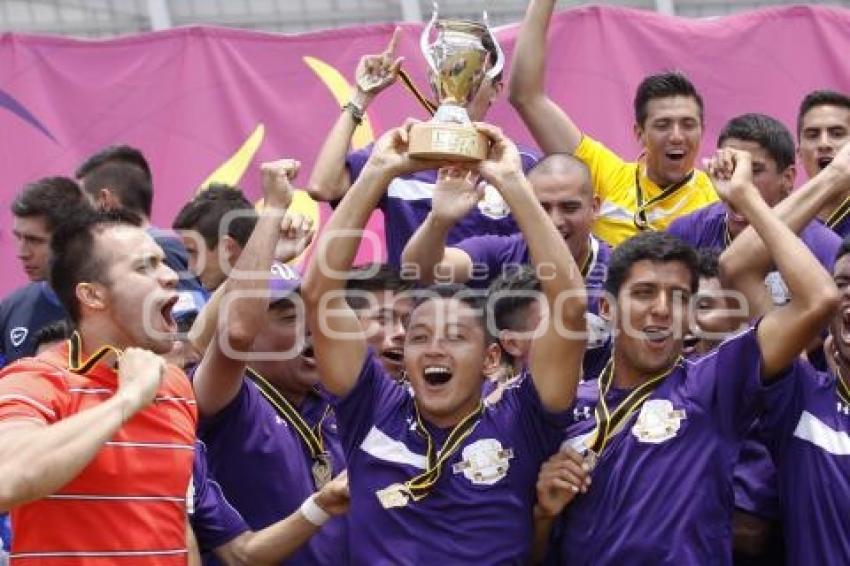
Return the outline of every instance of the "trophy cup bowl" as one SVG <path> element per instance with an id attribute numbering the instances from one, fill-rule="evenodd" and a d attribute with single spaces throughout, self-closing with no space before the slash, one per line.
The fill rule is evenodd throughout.
<path id="1" fill-rule="evenodd" d="M 483 23 L 459 20 L 438 20 L 438 7 L 435 2 L 433 16 L 421 35 L 420 46 L 431 71 L 431 85 L 436 95 L 439 105 L 431 121 L 414 125 L 410 131 L 409 152 L 411 156 L 423 159 L 462 162 L 482 161 L 487 155 L 489 143 L 488 137 L 476 130 L 464 108 L 476 95 L 485 77 L 493 78 L 501 72 L 504 62 L 504 56 L 488 26 L 486 12 Z M 483 42 L 484 36 L 489 36 L 498 54 L 494 66 L 485 71 L 489 58 L 489 53 Z M 437 37 L 433 43 L 428 43 L 432 29 L 437 29 Z"/>

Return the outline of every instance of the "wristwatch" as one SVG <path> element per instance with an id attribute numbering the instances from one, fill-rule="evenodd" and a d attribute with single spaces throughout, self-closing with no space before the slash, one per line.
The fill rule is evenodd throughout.
<path id="1" fill-rule="evenodd" d="M 364 110 L 352 101 L 350 101 L 341 107 L 343 111 L 350 111 L 353 120 L 358 126 L 362 123 L 364 115 Z"/>

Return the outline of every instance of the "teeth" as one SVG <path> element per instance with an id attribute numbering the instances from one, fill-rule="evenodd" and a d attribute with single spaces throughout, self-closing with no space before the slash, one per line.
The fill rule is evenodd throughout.
<path id="1" fill-rule="evenodd" d="M 429 367 L 424 369 L 424 376 L 441 375 L 450 373 L 450 369 L 443 367 Z"/>

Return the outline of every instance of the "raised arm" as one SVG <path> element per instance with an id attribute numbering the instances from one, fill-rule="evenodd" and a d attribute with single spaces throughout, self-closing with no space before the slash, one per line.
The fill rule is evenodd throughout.
<path id="1" fill-rule="evenodd" d="M 220 307 L 218 302 L 213 303 L 226 316 L 219 316 L 215 334 L 206 350 L 193 379 L 193 385 L 200 414 L 207 416 L 214 415 L 230 403 L 241 387 L 246 362 L 237 353 L 250 351 L 256 336 L 265 325 L 269 301 L 269 273 L 280 232 L 281 223 L 291 202 L 294 191 L 290 181 L 297 173 L 299 164 L 291 159 L 261 165 L 265 206 L 251 235 L 225 284 Z"/>
<path id="2" fill-rule="evenodd" d="M 385 51 L 377 55 L 367 55 L 361 58 L 355 73 L 355 85 L 351 95 L 350 106 L 346 107 L 336 120 L 316 159 L 307 189 L 308 194 L 316 201 L 336 201 L 343 197 L 351 185 L 351 179 L 346 166 L 346 158 L 354 133 L 369 105 L 380 92 L 395 82 L 403 59 L 394 57 L 400 30 L 396 28 Z"/>
<path id="3" fill-rule="evenodd" d="M 456 283 L 465 283 L 472 277 L 473 261 L 464 250 L 445 246 L 449 232 L 483 197 L 483 188 L 475 184 L 475 180 L 468 170 L 460 168 L 443 168 L 439 170 L 437 183 L 432 198 L 432 210 L 405 246 L 402 256 L 403 272 L 409 272 L 412 268 L 421 282 L 429 284 L 437 280 L 446 280 Z"/>
<path id="4" fill-rule="evenodd" d="M 728 149 L 720 150 L 709 165 L 709 171 L 719 195 L 747 218 L 751 226 L 766 244 L 767 250 L 789 289 L 792 298 L 788 304 L 772 310 L 765 315 L 758 328 L 758 338 L 762 355 L 762 378 L 767 381 L 778 376 L 822 330 L 837 306 L 839 297 L 831 277 L 801 240 L 775 215 L 752 183 L 751 157 L 749 153 Z M 728 264 L 737 252 L 737 238 L 721 257 L 721 270 L 725 271 Z"/>
<path id="5" fill-rule="evenodd" d="M 316 244 L 316 252 L 302 284 L 302 296 L 306 306 L 308 325 L 311 332 L 320 376 L 326 389 L 336 395 L 345 395 L 354 385 L 366 355 L 367 346 L 355 313 L 347 304 L 344 294 L 347 274 L 351 267 L 368 219 L 393 178 L 406 173 L 433 167 L 433 164 L 418 162 L 407 155 L 408 126 L 389 131 L 376 142 L 373 152 L 362 173 L 333 214 Z"/>
<path id="6" fill-rule="evenodd" d="M 38 424 L 36 417 L 10 421 L 0 425 L 0 513 L 16 506 L 51 495 L 79 475 L 103 447 L 129 419 L 152 402 L 160 385 L 166 365 L 162 358 L 148 351 L 129 347 L 122 355 L 116 394 L 98 405 L 52 424 Z M 14 381 L 6 384 L 9 389 L 0 391 L 0 396 L 26 397 L 15 392 Z M 17 380 L 16 374 L 8 374 L 3 380 Z M 26 401 L 27 408 L 33 405 Z M 50 410 L 46 405 L 41 410 Z"/>
<path id="7" fill-rule="evenodd" d="M 820 211 L 841 202 L 850 195 L 850 144 L 844 146 L 828 166 L 785 199 L 774 207 L 774 212 L 792 231 L 798 234 L 817 217 Z M 771 268 L 772 261 L 764 242 L 752 228 L 748 228 L 733 241 L 734 253 L 725 258 L 723 276 L 725 285 L 743 292 L 751 307 L 751 316 L 762 316 L 772 308 L 773 303 L 762 281 Z"/>
<path id="8" fill-rule="evenodd" d="M 488 157 L 479 166 L 480 174 L 499 191 L 508 205 L 527 242 L 533 266 L 537 269 L 546 303 L 548 317 L 544 315 L 545 331 L 532 342 L 529 363 L 535 386 L 545 407 L 552 411 L 564 410 L 573 402 L 581 372 L 583 355 L 586 344 L 586 328 L 585 315 L 587 299 L 583 279 L 563 238 L 556 229 L 551 220 L 535 197 L 531 186 L 524 174 L 516 147 L 498 128 L 480 123 L 477 127 L 491 138 L 492 143 Z"/>
<path id="9" fill-rule="evenodd" d="M 518 112 L 540 147 L 545 154 L 560 153 L 574 153 L 581 140 L 582 134 L 580 130 L 568 115 L 552 100 L 544 93 L 544 84 L 547 29 L 554 9 L 555 0 L 531 0 L 529 5 L 518 36 L 510 74 L 509 95 L 510 102 Z"/>

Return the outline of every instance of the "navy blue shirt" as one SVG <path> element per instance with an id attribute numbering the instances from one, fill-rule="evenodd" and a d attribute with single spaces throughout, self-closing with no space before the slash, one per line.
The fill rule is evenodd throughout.
<path id="1" fill-rule="evenodd" d="M 13 292 L 0 303 L 0 332 L 2 332 L 2 350 L 0 354 L 0 368 L 20 358 L 32 356 L 36 353 L 35 336 L 40 329 L 54 322 L 67 319 L 67 313 L 54 292 L 45 281 L 31 283 Z"/>

